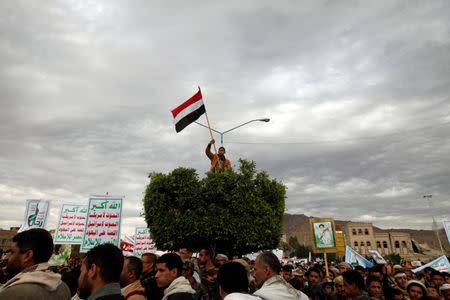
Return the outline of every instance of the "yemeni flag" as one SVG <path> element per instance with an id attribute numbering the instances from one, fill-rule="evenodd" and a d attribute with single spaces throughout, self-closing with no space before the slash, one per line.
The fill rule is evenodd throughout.
<path id="1" fill-rule="evenodd" d="M 176 132 L 180 132 L 182 130 L 190 124 L 198 119 L 201 115 L 205 113 L 205 106 L 203 102 L 200 88 L 199 91 L 189 99 L 179 106 L 171 110 L 174 120 Z"/>

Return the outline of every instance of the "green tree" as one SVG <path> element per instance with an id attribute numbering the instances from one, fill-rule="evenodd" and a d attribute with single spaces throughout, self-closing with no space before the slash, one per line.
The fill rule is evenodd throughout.
<path id="1" fill-rule="evenodd" d="M 195 170 L 181 167 L 175 169 L 168 174 L 154 173 L 149 174 L 150 182 L 147 187 L 143 201 L 145 218 L 157 248 L 164 250 L 177 250 L 181 247 L 191 247 L 197 251 L 204 247 L 209 247 L 219 252 L 231 255 L 239 255 L 266 249 L 272 249 L 277 247 L 282 233 L 282 220 L 285 206 L 286 188 L 282 183 L 270 178 L 266 172 L 256 172 L 254 162 L 240 159 L 238 171 L 228 171 L 221 173 L 208 173 L 206 177 L 200 180 Z"/>

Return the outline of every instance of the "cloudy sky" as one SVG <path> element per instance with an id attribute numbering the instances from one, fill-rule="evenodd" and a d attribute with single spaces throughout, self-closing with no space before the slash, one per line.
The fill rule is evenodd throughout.
<path id="1" fill-rule="evenodd" d="M 270 123 L 254 122 L 223 136 L 228 156 L 235 164 L 239 158 L 254 159 L 258 169 L 265 170 L 288 186 L 287 212 L 349 220 L 369 221 L 383 228 L 430 228 L 432 214 L 439 221 L 450 217 L 450 48 L 449 1 L 110 1 L 27 1 L 0 1 L 0 227 L 18 226 L 22 223 L 26 199 L 52 199 L 49 228 L 55 228 L 61 203 L 87 203 L 90 194 L 125 195 L 123 230 L 130 234 L 136 225 L 144 225 L 142 199 L 150 171 L 168 172 L 179 166 L 196 168 L 201 176 L 209 169 L 209 162 L 203 152 L 209 138 L 207 130 L 195 124 L 176 134 L 169 111 L 194 94 L 200 85 L 213 128 L 224 131 L 252 119 L 270 118 Z M 431 210 L 423 197 L 426 193 L 434 196 Z"/>

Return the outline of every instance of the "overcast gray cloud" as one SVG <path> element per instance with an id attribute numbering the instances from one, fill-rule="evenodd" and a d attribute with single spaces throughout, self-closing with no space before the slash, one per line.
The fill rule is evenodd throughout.
<path id="1" fill-rule="evenodd" d="M 272 120 L 268 123 L 253 123 L 224 135 L 229 158 L 236 163 L 239 157 L 255 160 L 258 168 L 266 170 L 288 186 L 287 212 L 372 222 L 379 227 L 429 228 L 432 214 L 439 220 L 449 217 L 450 207 L 450 98 L 449 1 L 307 1 L 256 1 L 0 1 L 0 227 L 17 226 L 23 219 L 25 199 L 50 199 L 52 204 L 49 226 L 55 226 L 61 203 L 86 203 L 89 195 L 106 193 L 125 196 L 123 229 L 130 234 L 135 225 L 144 225 L 141 199 L 151 171 L 167 172 L 178 166 L 194 167 L 203 175 L 208 169 L 208 161 L 202 152 L 209 139 L 207 130 L 194 124 L 177 135 L 169 111 L 192 95 L 200 84 L 213 128 L 223 131 L 252 119 L 266 117 Z M 424 194 L 433 194 L 433 209 L 422 198 Z"/>

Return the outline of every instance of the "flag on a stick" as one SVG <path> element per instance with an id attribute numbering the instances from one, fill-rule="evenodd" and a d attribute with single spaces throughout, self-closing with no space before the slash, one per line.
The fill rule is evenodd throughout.
<path id="1" fill-rule="evenodd" d="M 201 115 L 205 113 L 205 106 L 203 102 L 200 88 L 199 91 L 189 99 L 179 106 L 171 110 L 174 120 L 176 132 L 180 132 L 182 130 L 190 124 L 198 119 Z"/>

